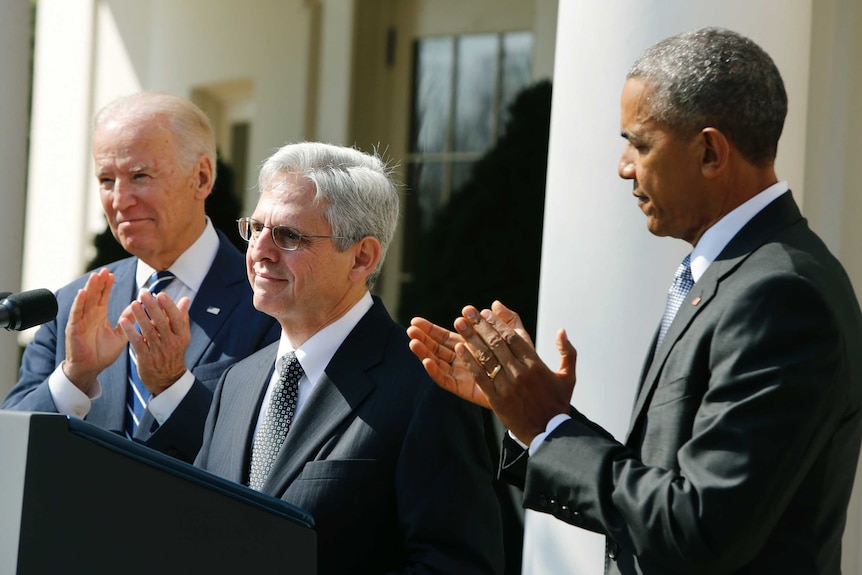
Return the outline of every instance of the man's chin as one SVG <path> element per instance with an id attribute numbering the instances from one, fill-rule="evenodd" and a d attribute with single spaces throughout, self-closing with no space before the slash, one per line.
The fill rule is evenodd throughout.
<path id="1" fill-rule="evenodd" d="M 647 218 L 647 228 L 650 233 L 655 236 L 659 237 L 663 237 L 668 235 L 666 231 L 667 230 L 663 230 L 659 222 L 654 218 L 648 215 Z"/>
<path id="2" fill-rule="evenodd" d="M 150 253 L 151 249 L 147 242 L 139 238 L 120 235 L 118 241 L 122 248 L 127 252 L 145 261 L 148 253 Z"/>
<path id="3" fill-rule="evenodd" d="M 258 311 L 270 315 L 274 315 L 278 308 L 277 299 L 270 294 L 262 291 L 258 288 L 254 288 L 253 301 L 253 305 Z"/>

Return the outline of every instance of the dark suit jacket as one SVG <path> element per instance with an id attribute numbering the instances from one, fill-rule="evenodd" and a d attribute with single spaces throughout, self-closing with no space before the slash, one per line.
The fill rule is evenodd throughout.
<path id="1" fill-rule="evenodd" d="M 436 387 L 410 350 L 405 330 L 393 322 L 377 298 L 374 304 L 341 345 L 294 422 L 262 491 L 308 510 L 314 518 L 318 537 L 318 574 L 445 573 L 449 574 L 502 573 L 502 537 L 499 507 L 492 488 L 492 470 L 479 409 Z M 207 423 L 203 446 L 194 464 L 226 478 L 247 485 L 253 434 L 264 394 L 274 368 L 276 343 L 228 369 L 218 386 Z"/>
<path id="2" fill-rule="evenodd" d="M 806 224 L 789 192 L 771 203 L 737 234 L 692 289 L 654 357 L 647 358 L 626 444 L 621 444 L 574 409 L 572 420 L 558 427 L 529 461 L 508 443 L 502 472 L 515 482 L 526 480 L 524 505 L 609 537 L 606 573 L 674 573 L 839 574 L 841 539 L 862 436 L 862 320 L 854 292 L 842 267 Z"/>
<path id="3" fill-rule="evenodd" d="M 159 427 L 147 410 L 136 433 L 136 439 L 153 448 L 189 462 L 193 461 L 201 444 L 203 428 L 212 398 L 212 392 L 224 370 L 231 364 L 276 340 L 281 332 L 278 324 L 270 317 L 254 309 L 242 254 L 219 231 L 219 248 L 215 259 L 189 311 L 191 338 L 184 360 L 196 379 L 193 386 L 169 419 Z M 14 410 L 56 412 L 47 383 L 48 377 L 65 358 L 65 328 L 74 297 L 90 275 L 86 274 L 56 292 L 59 310 L 55 320 L 42 325 L 24 351 L 17 384 L 9 393 L 0 407 Z M 86 421 L 110 431 L 124 433 L 128 371 L 128 354 L 122 354 L 99 375 L 103 395 L 94 401 Z M 137 295 L 135 276 L 137 258 L 124 259 L 107 266 L 115 275 L 108 311 L 109 320 L 115 325 L 122 311 Z M 219 309 L 214 315 L 209 309 Z"/>

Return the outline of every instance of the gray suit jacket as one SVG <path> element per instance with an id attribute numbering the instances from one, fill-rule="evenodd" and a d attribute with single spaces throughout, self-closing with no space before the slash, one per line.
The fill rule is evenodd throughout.
<path id="1" fill-rule="evenodd" d="M 525 482 L 524 506 L 552 514 L 565 522 L 608 535 L 607 573 L 758 573 L 840 573 L 841 539 L 862 436 L 862 318 L 852 287 L 841 265 L 807 226 L 789 192 L 771 203 L 737 234 L 690 292 L 655 356 L 647 359 L 626 442 L 621 444 L 573 408 L 573 419 L 556 429 L 533 458 L 529 458 L 507 443 L 501 472 L 514 483 Z"/>
<path id="2" fill-rule="evenodd" d="M 393 322 L 378 299 L 343 342 L 296 418 L 262 491 L 308 510 L 314 518 L 318 537 L 318 574 L 442 573 L 463 574 L 502 572 L 502 531 L 498 504 L 492 488 L 492 470 L 479 409 L 436 387 L 410 350 L 405 330 Z M 253 435 L 263 397 L 275 365 L 276 343 L 228 369 L 217 389 L 196 465 L 233 481 L 247 484 Z"/>
<path id="3" fill-rule="evenodd" d="M 212 398 L 212 392 L 224 370 L 231 364 L 276 340 L 280 332 L 279 326 L 272 318 L 255 310 L 252 304 L 252 294 L 245 272 L 244 257 L 219 231 L 219 251 L 189 311 L 191 340 L 185 354 L 186 365 L 195 377 L 194 385 L 169 419 L 159 427 L 147 410 L 136 433 L 136 439 L 153 448 L 188 462 L 193 461 L 201 444 L 203 428 Z M 4 400 L 1 408 L 25 411 L 57 412 L 47 384 L 48 377 L 65 358 L 65 328 L 74 297 L 90 275 L 86 274 L 56 292 L 59 310 L 55 320 L 42 325 L 24 353 L 17 383 Z M 99 375 L 103 393 L 94 403 L 85 420 L 109 431 L 124 434 L 128 372 L 128 355 L 124 353 Z M 116 275 L 107 310 L 109 319 L 114 326 L 122 311 L 137 295 L 135 280 L 136 258 L 130 257 L 106 266 Z"/>

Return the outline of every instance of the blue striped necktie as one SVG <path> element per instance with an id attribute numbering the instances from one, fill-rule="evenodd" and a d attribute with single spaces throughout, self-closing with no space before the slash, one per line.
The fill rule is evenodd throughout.
<path id="1" fill-rule="evenodd" d="M 661 324 L 656 349 L 659 348 L 679 308 L 694 285 L 694 281 L 692 275 L 690 265 L 690 255 L 687 255 L 681 263 L 676 271 L 672 285 L 668 291 L 666 307 Z"/>
<path id="2" fill-rule="evenodd" d="M 128 344 L 129 366 L 129 374 L 126 407 L 126 436 L 130 439 L 134 437 L 136 430 L 146 408 L 150 393 L 143 383 L 138 373 L 136 359 L 134 351 Z M 154 295 L 164 290 L 173 280 L 176 276 L 171 272 L 166 270 L 156 272 L 150 276 L 147 289 Z"/>

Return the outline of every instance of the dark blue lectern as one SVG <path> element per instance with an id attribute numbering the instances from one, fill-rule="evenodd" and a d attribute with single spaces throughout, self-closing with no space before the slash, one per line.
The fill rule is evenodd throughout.
<path id="1" fill-rule="evenodd" d="M 211 474 L 78 420 L 61 415 L 0 410 L 0 574 L 89 574 L 250 573 L 285 572 L 285 557 L 290 557 L 289 572 L 298 575 L 316 573 L 316 537 L 311 516 L 302 509 Z M 129 493 L 144 494 L 132 500 Z"/>

